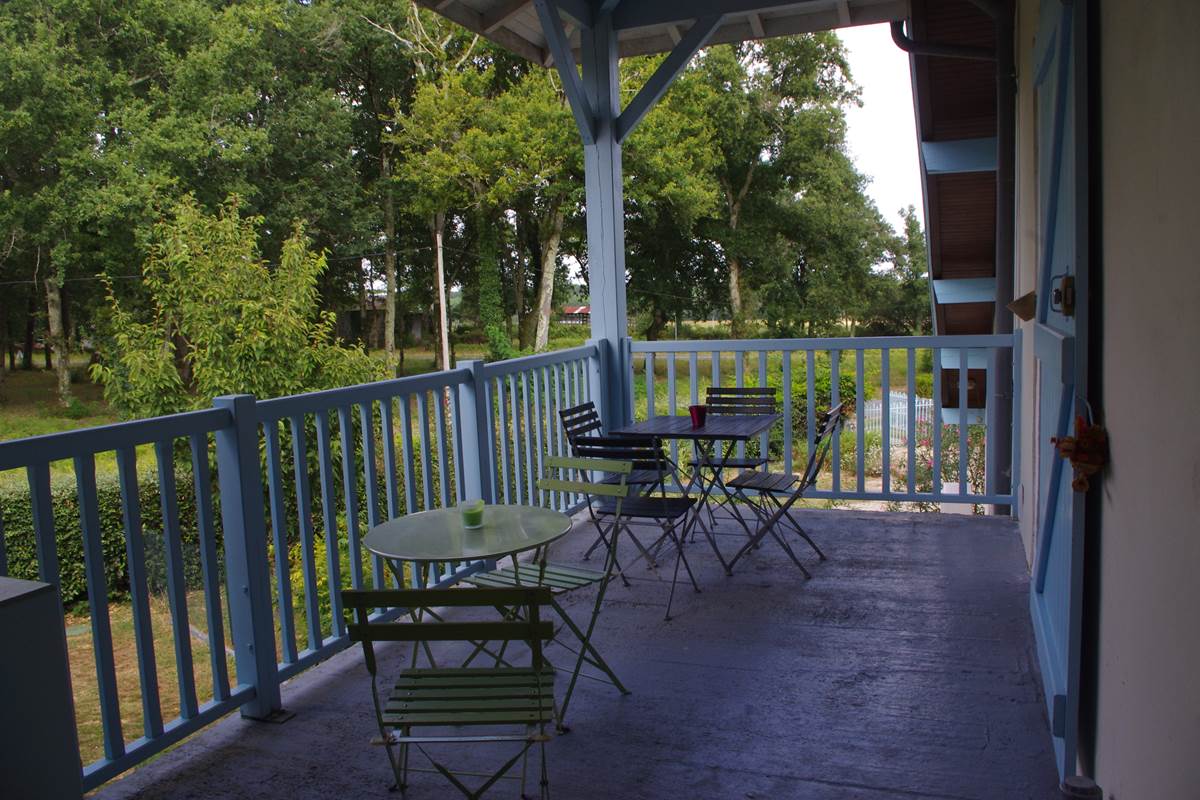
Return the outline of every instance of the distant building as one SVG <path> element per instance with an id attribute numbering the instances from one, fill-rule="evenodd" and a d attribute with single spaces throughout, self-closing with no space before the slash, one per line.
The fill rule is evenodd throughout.
<path id="1" fill-rule="evenodd" d="M 564 306 L 560 314 L 559 321 L 564 324 L 577 325 L 586 325 L 590 324 L 590 306 L 586 305 L 579 306 Z"/>

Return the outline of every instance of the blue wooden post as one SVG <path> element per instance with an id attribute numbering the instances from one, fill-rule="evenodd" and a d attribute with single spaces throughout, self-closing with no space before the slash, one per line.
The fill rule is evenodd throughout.
<path id="1" fill-rule="evenodd" d="M 611 381 L 611 363 L 609 354 L 610 344 L 608 340 L 600 338 L 588 339 L 585 344 L 596 347 L 596 353 L 588 361 L 588 384 L 591 388 L 591 397 L 603 422 L 607 420 L 605 404 L 606 398 L 606 387 Z"/>
<path id="2" fill-rule="evenodd" d="M 494 447 L 489 434 L 490 418 L 486 379 L 483 372 L 484 362 L 480 360 L 467 360 L 456 363 L 458 368 L 471 370 L 471 380 L 459 384 L 458 389 L 462 429 L 460 433 L 463 455 L 462 479 L 465 498 L 481 498 L 487 503 L 496 503 L 493 458 Z"/>
<path id="3" fill-rule="evenodd" d="M 592 338 L 608 340 L 609 346 L 606 352 L 608 381 L 600 386 L 607 417 L 604 421 L 609 430 L 628 422 L 628 365 L 623 363 L 623 340 L 628 334 L 625 275 L 622 151 L 616 128 L 620 110 L 617 41 L 610 14 L 601 14 L 592 28 L 581 29 L 581 50 L 584 91 L 594 120 L 594 142 L 585 142 L 584 150 L 591 326 Z"/>
<path id="4" fill-rule="evenodd" d="M 258 424 L 253 395 L 215 397 L 214 407 L 228 411 L 233 418 L 230 425 L 215 432 L 215 437 L 226 565 L 228 600 L 238 682 L 255 686 L 256 696 L 241 707 L 242 717 L 265 719 L 282 710 L 272 615 L 272 604 L 263 501 L 264 496 L 259 461 Z"/>

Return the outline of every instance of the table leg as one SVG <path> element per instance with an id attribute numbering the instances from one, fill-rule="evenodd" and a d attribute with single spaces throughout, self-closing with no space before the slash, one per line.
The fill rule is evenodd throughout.
<path id="1" fill-rule="evenodd" d="M 437 665 L 428 642 L 414 642 L 411 663 L 412 667 L 416 668 L 420 649 L 423 647 L 431 668 L 436 668 Z M 402 563 L 386 558 L 385 562 L 400 587 L 404 586 L 405 582 Z M 418 585 L 424 586 L 428 572 L 428 564 L 424 562 L 414 562 L 414 567 L 420 571 L 420 575 L 418 579 Z M 423 609 L 413 610 L 409 609 L 408 615 L 411 622 L 420 622 L 423 617 Z"/>

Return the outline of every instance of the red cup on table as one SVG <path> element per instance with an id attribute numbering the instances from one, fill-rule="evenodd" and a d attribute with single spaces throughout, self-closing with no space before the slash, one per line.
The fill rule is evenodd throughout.
<path id="1" fill-rule="evenodd" d="M 702 428 L 705 424 L 707 409 L 706 405 L 697 405 L 689 405 L 689 412 L 691 419 L 691 427 L 694 429 Z"/>

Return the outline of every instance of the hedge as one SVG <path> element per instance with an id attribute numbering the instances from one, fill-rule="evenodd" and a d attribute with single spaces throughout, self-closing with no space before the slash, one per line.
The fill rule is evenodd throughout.
<path id="1" fill-rule="evenodd" d="M 69 604 L 87 600 L 87 589 L 79 502 L 74 479 L 52 481 L 51 495 L 63 601 Z M 110 599 L 121 599 L 129 594 L 129 578 L 119 482 L 115 474 L 97 474 L 97 495 L 106 581 Z M 9 577 L 38 580 L 38 563 L 29 492 L 25 487 L 0 488 L 0 514 L 2 518 Z M 165 587 L 166 573 L 160 497 L 157 475 L 139 476 L 139 493 L 148 580 L 151 589 L 156 591 Z M 176 474 L 179 521 L 184 553 L 185 576 L 189 586 L 200 586 L 199 548 L 192 474 L 180 471 Z"/>

